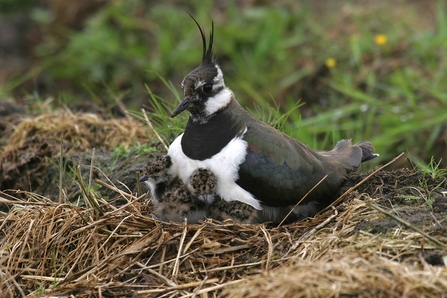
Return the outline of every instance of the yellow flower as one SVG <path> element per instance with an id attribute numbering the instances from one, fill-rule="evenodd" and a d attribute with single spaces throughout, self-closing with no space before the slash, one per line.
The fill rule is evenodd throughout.
<path id="1" fill-rule="evenodd" d="M 377 34 L 376 36 L 375 34 L 374 41 L 377 45 L 382 46 L 386 44 L 387 42 L 387 36 L 383 34 Z"/>
<path id="2" fill-rule="evenodd" d="M 327 60 L 326 58 L 325 64 L 327 68 L 331 68 L 335 67 L 337 62 L 335 58 L 328 58 Z"/>

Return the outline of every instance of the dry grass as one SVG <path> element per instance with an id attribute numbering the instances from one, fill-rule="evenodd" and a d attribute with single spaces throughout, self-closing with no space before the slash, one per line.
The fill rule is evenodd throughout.
<path id="1" fill-rule="evenodd" d="M 107 150 L 118 146 L 129 147 L 138 142 L 144 143 L 151 138 L 148 134 L 149 130 L 142 123 L 137 121 L 130 117 L 115 119 L 104 119 L 99 115 L 91 113 L 74 113 L 69 110 L 59 110 L 52 113 L 25 119 L 19 123 L 10 137 L 7 145 L 3 149 L 0 156 L 0 160 L 12 152 L 23 146 L 28 141 L 38 137 L 50 144 L 59 144 L 60 140 L 63 140 L 68 149 L 84 152 L 89 152 L 92 148 L 97 147 Z M 60 146 L 55 146 L 54 150 L 58 151 Z"/>
<path id="2" fill-rule="evenodd" d="M 119 209 L 99 198 L 98 202 L 105 213 L 100 216 L 97 210 L 56 203 L 31 193 L 26 200 L 2 194 L 0 203 L 6 203 L 14 209 L 1 217 L 1 292 L 11 297 L 57 295 L 74 295 L 78 297 L 106 297 L 129 296 L 132 292 L 138 297 L 209 297 L 225 295 L 232 297 L 333 297 L 343 296 L 382 297 L 437 297 L 447 293 L 447 271 L 445 267 L 433 267 L 417 256 L 421 251 L 435 249 L 436 245 L 429 242 L 419 233 L 401 228 L 396 229 L 392 235 L 374 235 L 355 228 L 360 221 L 381 219 L 384 215 L 368 205 L 367 201 L 373 201 L 368 195 L 352 192 L 345 203 L 314 218 L 277 228 L 270 228 L 264 225 L 242 225 L 231 222 L 206 221 L 198 225 L 185 225 L 160 222 L 148 216 L 151 206 L 146 197 L 136 197 L 130 194 L 122 194 L 129 202 Z"/>
<path id="3" fill-rule="evenodd" d="M 436 244 L 422 232 L 410 228 L 402 223 L 387 234 L 371 234 L 359 228 L 359 222 L 383 220 L 389 216 L 375 207 L 379 198 L 371 198 L 372 194 L 361 194 L 349 189 L 341 204 L 312 218 L 281 227 L 270 227 L 266 225 L 247 225 L 209 220 L 197 225 L 164 223 L 150 217 L 152 205 L 147 197 L 119 191 L 115 186 L 95 181 L 113 190 L 128 203 L 118 208 L 87 188 L 82 192 L 88 207 L 79 207 L 72 204 L 58 203 L 32 192 L 0 193 L 0 206 L 4 204 L 11 208 L 8 213 L 0 213 L 0 297 L 130 297 L 275 297 L 337 297 L 341 296 L 378 297 L 439 297 L 447 294 L 447 268 L 428 265 L 421 256 L 422 252 L 440 250 L 445 255 L 443 243 Z M 30 152 L 26 145 L 33 136 L 58 144 L 61 138 L 77 150 L 89 152 L 96 142 L 101 144 L 100 148 L 111 148 L 117 144 L 132 145 L 133 139 L 147 140 L 147 128 L 131 119 L 104 120 L 95 115 L 87 114 L 76 115 L 69 112 L 61 112 L 56 115 L 46 115 L 23 121 L 16 129 L 2 155 L 22 157 Z M 53 146 L 53 155 L 59 152 L 59 146 Z"/>
<path id="4" fill-rule="evenodd" d="M 153 133 L 141 122 L 129 116 L 125 118 L 111 119 L 105 119 L 99 115 L 90 113 L 74 113 L 69 110 L 60 109 L 49 114 L 40 115 L 33 118 L 26 118 L 17 124 L 7 141 L 5 147 L 0 147 L 0 189 L 18 189 L 32 191 L 46 187 L 42 187 L 52 174 L 48 171 L 50 162 L 62 163 L 65 158 L 76 154 L 93 152 L 95 147 L 99 153 L 110 152 L 117 147 L 126 149 L 146 143 L 153 138 Z M 111 159 L 112 153 L 107 153 Z M 63 168 L 61 163 L 58 168 Z M 54 178 L 50 183 L 55 183 Z M 61 184 L 63 179 L 58 179 Z"/>

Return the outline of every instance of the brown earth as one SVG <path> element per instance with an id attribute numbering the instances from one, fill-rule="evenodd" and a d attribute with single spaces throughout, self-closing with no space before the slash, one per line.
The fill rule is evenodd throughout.
<path id="1" fill-rule="evenodd" d="M 153 138 L 146 125 L 130 117 L 112 118 L 105 113 L 95 114 L 62 110 L 36 116 L 25 114 L 24 109 L 11 103 L 2 103 L 0 118 L 0 229 L 0 276 L 2 297 L 57 295 L 74 295 L 78 297 L 141 297 L 226 295 L 230 297 L 269 297 L 277 292 L 282 297 L 335 296 L 414 297 L 438 297 L 447 295 L 446 245 L 447 213 L 447 177 L 404 168 L 391 171 L 381 170 L 369 177 L 373 171 L 352 173 L 340 191 L 345 197 L 334 209 L 327 210 L 312 218 L 281 227 L 265 225 L 241 225 L 229 222 L 206 221 L 199 225 L 184 226 L 171 223 L 162 223 L 150 217 L 151 204 L 138 188 L 137 174 L 151 154 L 138 154 L 138 149 L 133 149 L 127 156 L 113 156 L 114 147 L 137 148 Z M 63 267 L 55 270 L 53 254 L 64 260 Z M 93 191 L 85 190 L 89 180 L 93 181 Z M 31 228 L 39 222 L 39 229 Z"/>

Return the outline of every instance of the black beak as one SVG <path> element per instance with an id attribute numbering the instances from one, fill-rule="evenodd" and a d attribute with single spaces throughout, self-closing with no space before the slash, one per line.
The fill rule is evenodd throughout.
<path id="1" fill-rule="evenodd" d="M 140 177 L 139 182 L 143 182 L 148 180 L 148 177 L 145 175 L 144 175 Z"/>
<path id="2" fill-rule="evenodd" d="M 177 107 L 171 115 L 171 118 L 173 118 L 189 107 L 192 103 L 187 96 L 182 101 Z"/>

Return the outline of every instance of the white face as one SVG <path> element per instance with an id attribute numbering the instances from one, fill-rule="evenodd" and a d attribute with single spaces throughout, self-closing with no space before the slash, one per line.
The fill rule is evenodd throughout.
<path id="1" fill-rule="evenodd" d="M 186 76 L 182 83 L 182 88 L 184 91 L 185 98 L 183 103 L 184 105 L 186 100 L 186 108 L 189 112 L 193 121 L 206 122 L 214 113 L 228 105 L 233 96 L 232 92 L 225 86 L 224 81 L 223 74 L 220 68 L 217 64 L 214 63 L 210 64 L 201 65 Z"/>
<path id="2" fill-rule="evenodd" d="M 227 88 L 224 88 L 218 93 L 214 96 L 209 98 L 208 99 L 205 104 L 205 112 L 207 115 L 211 115 L 218 111 L 219 110 L 227 106 L 230 102 L 233 96 L 233 94 L 231 90 Z"/>
<path id="3" fill-rule="evenodd" d="M 213 78 L 211 85 L 212 87 L 212 91 L 220 89 L 223 87 L 225 87 L 224 82 L 223 74 L 220 68 L 216 63 L 215 66 L 215 67 L 217 71 L 217 75 Z M 208 84 L 211 82 L 205 82 L 207 81 L 201 79 L 197 79 L 194 85 L 195 89 L 197 90 L 201 89 L 204 85 L 208 83 Z M 184 81 L 182 81 L 182 90 L 184 87 Z"/>
<path id="4" fill-rule="evenodd" d="M 211 115 L 228 105 L 233 95 L 231 90 L 224 85 L 223 73 L 218 65 L 216 65 L 217 70 L 218 74 L 213 80 L 213 90 L 220 90 L 213 96 L 208 98 L 205 104 L 205 112 L 207 115 Z"/>

